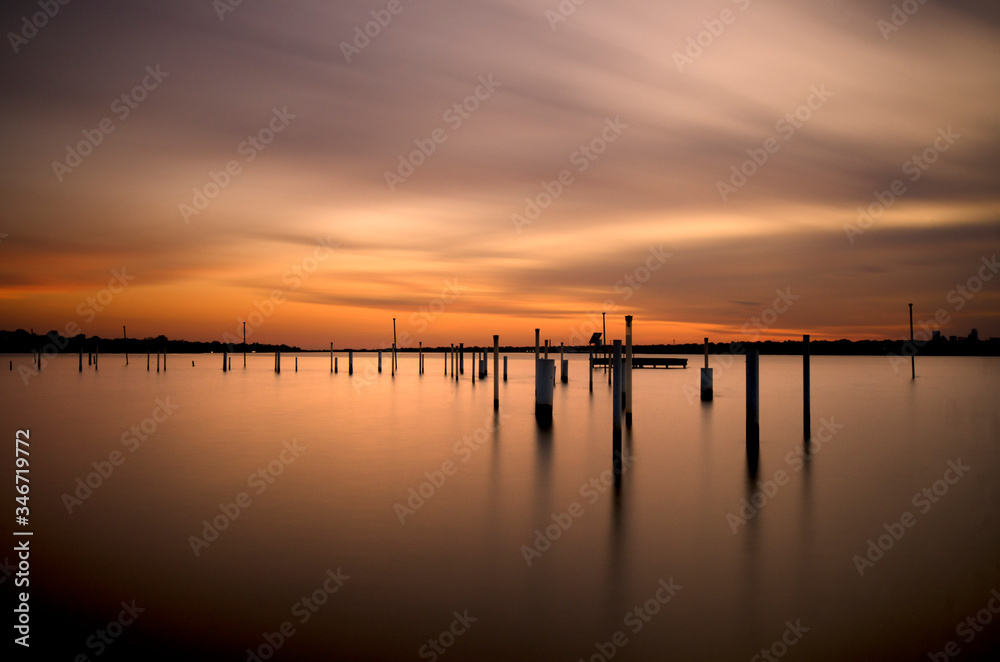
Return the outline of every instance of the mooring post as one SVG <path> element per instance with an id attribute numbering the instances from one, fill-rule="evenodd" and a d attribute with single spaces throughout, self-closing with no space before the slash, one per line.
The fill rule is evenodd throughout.
<path id="1" fill-rule="evenodd" d="M 337 374 L 339 373 L 339 357 L 334 357 L 334 373 Z"/>
<path id="2" fill-rule="evenodd" d="M 158 352 L 157 355 L 157 373 L 161 372 L 160 371 L 160 352 Z"/>
<path id="3" fill-rule="evenodd" d="M 246 323 L 244 320 L 243 325 L 243 367 L 246 368 L 246 347 L 247 349 L 246 340 Z M 331 357 L 332 355 L 332 342 L 331 344 Z"/>
<path id="4" fill-rule="evenodd" d="M 560 342 L 560 379 L 562 383 L 567 383 L 567 363 L 564 357 L 564 342 Z"/>
<path id="5" fill-rule="evenodd" d="M 150 352 L 147 351 L 147 371 L 151 370 L 150 369 Z"/>
<path id="6" fill-rule="evenodd" d="M 129 362 L 128 358 L 127 343 L 127 336 L 126 327 L 127 326 L 123 325 L 123 339 L 125 358 L 125 365 L 128 366 Z M 912 322 L 911 325 L 912 328 Z M 912 314 L 911 317 L 912 319 Z"/>
<path id="7" fill-rule="evenodd" d="M 714 396 L 714 384 L 713 369 L 709 367 L 709 353 L 708 338 L 704 338 L 704 360 L 705 366 L 701 370 L 701 401 L 712 401 Z"/>
<path id="8" fill-rule="evenodd" d="M 93 356 L 92 352 L 88 352 L 88 366 L 91 366 L 92 364 L 92 360 Z"/>
<path id="9" fill-rule="evenodd" d="M 913 304 L 910 302 L 909 307 L 910 337 L 911 347 L 910 346 L 911 356 L 911 379 L 915 379 L 915 359 L 916 347 L 913 342 L 914 341 L 913 320 Z"/>
<path id="10" fill-rule="evenodd" d="M 552 424 L 555 377 L 555 365 L 553 360 L 547 359 L 542 359 L 536 362 L 536 374 L 535 385 L 536 391 L 535 414 L 537 423 L 544 428 Z"/>
<path id="11" fill-rule="evenodd" d="M 620 450 L 622 435 L 622 393 L 623 389 L 622 360 L 622 345 L 621 340 L 615 339 L 613 347 L 613 367 L 611 371 L 613 378 L 613 447 Z M 620 468 L 616 467 L 619 472 Z"/>
<path id="12" fill-rule="evenodd" d="M 451 343 L 450 349 L 446 352 L 445 359 L 445 375 L 448 376 L 450 367 L 453 375 L 454 369 L 454 343 Z"/>
<path id="13" fill-rule="evenodd" d="M 82 347 L 79 351 L 79 366 L 78 371 L 81 372 L 83 367 L 82 362 Z"/>
<path id="14" fill-rule="evenodd" d="M 424 372 L 424 368 L 422 348 L 422 341 L 418 341 L 418 374 L 422 375 Z"/>
<path id="15" fill-rule="evenodd" d="M 803 337 L 803 414 L 804 438 L 808 441 L 811 437 L 811 408 L 810 361 L 810 335 L 806 334 Z"/>
<path id="16" fill-rule="evenodd" d="M 295 359 L 295 364 L 294 371 L 297 372 L 298 370 L 298 356 L 296 356 Z"/>
<path id="17" fill-rule="evenodd" d="M 594 364 L 593 347 L 591 346 L 588 353 L 588 362 L 589 370 L 588 368 L 589 378 L 589 389 L 591 393 L 593 390 L 593 372 Z"/>
<path id="18" fill-rule="evenodd" d="M 164 346 L 163 353 L 163 367 L 164 373 L 167 369 L 167 350 L 166 346 Z"/>
<path id="19" fill-rule="evenodd" d="M 330 346 L 330 370 L 332 374 L 334 371 L 334 359 L 333 348 L 333 344 L 331 341 Z"/>
<path id="20" fill-rule="evenodd" d="M 398 367 L 396 349 L 397 345 L 396 326 L 396 318 L 393 318 L 393 335 L 392 360 L 392 374 L 394 375 L 395 371 Z"/>
<path id="21" fill-rule="evenodd" d="M 227 352 L 224 351 L 223 356 L 223 372 L 226 372 L 228 368 L 228 357 Z"/>
<path id="22" fill-rule="evenodd" d="M 507 361 L 508 357 L 505 355 L 503 358 L 503 381 L 507 382 Z"/>
<path id="23" fill-rule="evenodd" d="M 624 367 L 624 391 L 623 398 L 625 413 L 625 421 L 626 427 L 631 428 L 632 422 L 632 403 L 633 399 L 632 386 L 632 369 L 633 359 L 632 336 L 632 326 L 633 316 L 625 315 L 626 327 L 626 351 Z"/>
<path id="24" fill-rule="evenodd" d="M 229 362 L 228 365 L 229 370 L 231 370 L 231 365 L 232 357 L 229 357 L 228 362 Z"/>
<path id="25" fill-rule="evenodd" d="M 471 367 L 472 383 L 475 384 L 476 378 L 476 355 L 477 353 L 474 348 L 471 353 Z"/>
<path id="26" fill-rule="evenodd" d="M 459 374 L 464 376 L 464 343 L 459 343 Z"/>
<path id="27" fill-rule="evenodd" d="M 95 349 L 94 366 L 95 370 L 98 370 L 99 358 L 99 347 L 95 345 Z"/>
<path id="28" fill-rule="evenodd" d="M 759 350 L 749 350 L 746 356 L 746 432 L 748 449 L 756 447 L 759 442 Z"/>
<path id="29" fill-rule="evenodd" d="M 378 356 L 378 373 L 381 374 L 382 370 L 382 350 L 378 350 L 377 354 Z"/>
<path id="30" fill-rule="evenodd" d="M 349 376 L 353 375 L 353 350 L 349 350 Z"/>
<path id="31" fill-rule="evenodd" d="M 493 350 L 494 354 L 493 358 L 494 380 L 494 410 L 499 410 L 499 335 L 496 334 L 493 336 L 494 344 Z"/>
<path id="32" fill-rule="evenodd" d="M 275 353 L 275 372 L 280 375 L 281 367 L 280 369 L 281 358 L 280 351 L 276 350 Z"/>

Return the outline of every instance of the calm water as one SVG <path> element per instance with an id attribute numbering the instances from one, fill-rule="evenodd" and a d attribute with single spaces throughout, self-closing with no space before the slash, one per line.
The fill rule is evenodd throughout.
<path id="1" fill-rule="evenodd" d="M 761 456 L 755 479 L 749 473 L 744 438 L 744 360 L 715 358 L 715 401 L 705 406 L 686 387 L 697 387 L 699 356 L 688 370 L 635 370 L 634 423 L 624 442 L 633 459 L 618 489 L 607 486 L 611 464 L 611 394 L 602 370 L 589 393 L 585 356 L 572 359 L 569 385 L 557 384 L 552 429 L 540 432 L 533 418 L 533 366 L 530 356 L 511 356 L 508 382 L 501 382 L 501 425 L 492 410 L 492 379 L 472 385 L 469 360 L 461 383 L 446 379 L 441 355 L 428 355 L 426 375 L 418 376 L 416 357 L 403 356 L 397 377 L 373 373 L 374 359 L 356 354 L 354 375 L 330 374 L 328 356 L 283 356 L 283 374 L 273 374 L 273 356 L 234 357 L 232 372 L 221 372 L 221 356 L 171 356 L 167 373 L 146 372 L 145 358 L 104 355 L 99 371 L 77 372 L 77 357 L 61 357 L 25 386 L 15 370 L 0 375 L 3 433 L 11 442 L 20 427 L 31 431 L 31 581 L 34 644 L 48 643 L 67 660 L 81 653 L 92 659 L 250 659 L 247 649 L 281 660 L 603 660 L 748 660 L 761 651 L 798 660 L 918 660 L 954 641 L 962 660 L 982 659 L 1000 646 L 1000 615 L 988 612 L 992 589 L 1000 589 L 1000 359 L 922 358 L 915 383 L 884 358 L 812 357 L 815 439 L 803 461 L 800 358 L 761 357 Z M 226 528 L 195 554 L 191 543 L 216 516 Z M 95 469 L 112 474 L 76 503 L 68 500 Z M 107 627 L 132 600 L 143 612 L 125 628 Z M 746 521 L 738 519 L 743 498 L 759 503 L 767 502 Z M 880 559 L 857 566 L 883 533 Z M 955 629 L 978 612 L 985 625 Z M 425 493 L 406 514 L 411 489 Z M 119 635 L 101 643 L 98 628 Z M 219 504 L 239 515 L 227 522 Z M 549 526 L 554 541 L 537 538 Z"/>

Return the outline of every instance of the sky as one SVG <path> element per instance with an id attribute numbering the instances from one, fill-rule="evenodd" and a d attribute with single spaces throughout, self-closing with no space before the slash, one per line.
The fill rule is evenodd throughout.
<path id="1" fill-rule="evenodd" d="M 901 338 L 908 335 L 908 303 L 917 326 L 951 335 L 1000 336 L 1000 277 L 995 279 L 1000 233 L 1000 7 L 992 2 L 793 0 L 638 1 L 610 0 L 371 0 L 347 2 L 235 0 L 151 2 L 12 0 L 1 9 L 0 191 L 0 329 L 64 330 L 76 326 L 86 335 L 177 338 L 226 341 L 248 329 L 248 340 L 314 347 L 387 347 L 395 317 L 402 347 L 451 343 L 532 345 L 535 327 L 555 343 L 584 344 L 607 312 L 608 337 L 623 338 L 624 315 L 634 315 L 636 343 L 813 338 Z"/>

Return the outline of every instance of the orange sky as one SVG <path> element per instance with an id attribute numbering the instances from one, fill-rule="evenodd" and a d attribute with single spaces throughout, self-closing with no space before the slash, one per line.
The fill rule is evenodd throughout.
<path id="1" fill-rule="evenodd" d="M 991 266 L 1000 246 L 998 171 L 1000 12 L 977 3 L 928 3 L 891 30 L 892 2 L 586 2 L 563 21 L 552 18 L 559 4 L 515 0 L 441 5 L 409 3 L 362 48 L 348 46 L 381 3 L 344 6 L 303 0 L 278 6 L 245 4 L 220 18 L 209 3 L 182 2 L 156 7 L 66 5 L 52 22 L 3 57 L 3 212 L 0 222 L 0 328 L 45 331 L 76 323 L 89 335 L 156 336 L 219 341 L 249 320 L 250 339 L 309 347 L 387 345 L 395 316 L 399 335 L 431 346 L 453 342 L 531 344 L 535 326 L 556 343 L 585 341 L 602 311 L 608 312 L 610 337 L 622 337 L 624 314 L 636 315 L 636 342 L 779 339 L 810 333 L 816 338 L 881 338 L 907 335 L 907 302 L 918 323 L 946 310 L 945 335 L 1000 336 L 1000 296 Z M 12 31 L 35 5 L 18 1 L 4 8 L 1 24 Z"/>

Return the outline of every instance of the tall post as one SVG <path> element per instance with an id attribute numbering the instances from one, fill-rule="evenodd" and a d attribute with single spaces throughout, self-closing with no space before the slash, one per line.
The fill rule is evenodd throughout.
<path id="1" fill-rule="evenodd" d="M 280 369 L 281 358 L 280 351 L 276 349 L 275 354 L 275 373 L 280 375 Z"/>
<path id="2" fill-rule="evenodd" d="M 494 343 L 493 351 L 494 353 L 493 359 L 494 381 L 494 410 L 499 410 L 499 335 L 495 334 L 493 337 Z"/>
<path id="3" fill-rule="evenodd" d="M 804 437 L 807 441 L 811 438 L 811 434 L 810 373 L 810 337 L 807 333 L 803 338 L 803 415 Z"/>
<path id="4" fill-rule="evenodd" d="M 610 387 L 612 384 L 612 372 L 613 374 L 612 358 L 610 352 L 610 348 L 607 343 L 606 326 L 606 312 L 602 312 L 602 316 L 603 342 L 604 351 L 606 362 L 606 371 L 608 378 L 608 383 Z"/>
<path id="5" fill-rule="evenodd" d="M 247 347 L 246 342 L 246 323 L 247 322 L 243 321 L 243 367 L 246 368 L 246 351 Z M 331 357 L 332 355 L 332 341 L 331 343 Z"/>
<path id="6" fill-rule="evenodd" d="M 424 372 L 423 356 L 422 349 L 422 341 L 418 341 L 418 374 L 422 375 Z"/>
<path id="7" fill-rule="evenodd" d="M 381 349 L 377 351 L 378 361 L 378 373 L 381 374 L 382 370 L 382 351 Z"/>
<path id="8" fill-rule="evenodd" d="M 540 357 L 540 329 L 536 328 L 535 331 L 535 360 L 537 361 Z"/>
<path id="9" fill-rule="evenodd" d="M 223 372 L 226 372 L 228 369 L 228 354 L 225 350 L 223 353 Z"/>
<path id="10" fill-rule="evenodd" d="M 626 427 L 631 428 L 632 422 L 632 403 L 633 399 L 632 386 L 632 369 L 633 359 L 632 336 L 632 324 L 633 316 L 625 315 L 626 327 L 626 354 L 624 368 L 624 393 L 623 397 L 625 412 L 625 421 Z"/>
<path id="11" fill-rule="evenodd" d="M 709 348 L 708 343 L 709 339 L 706 337 L 704 340 L 704 368 L 701 369 L 701 400 L 704 402 L 712 401 L 714 396 L 714 382 L 713 369 L 709 367 Z"/>
<path id="12" fill-rule="evenodd" d="M 611 372 L 613 379 L 613 446 L 618 452 L 620 457 L 620 451 L 622 435 L 622 392 L 623 388 L 622 363 L 622 347 L 621 340 L 615 339 L 613 347 L 613 366 Z"/>
<path id="13" fill-rule="evenodd" d="M 354 374 L 353 373 L 353 350 L 349 350 L 349 376 Z"/>
<path id="14" fill-rule="evenodd" d="M 458 356 L 459 366 L 459 375 L 464 375 L 464 343 L 459 343 L 459 352 Z"/>
<path id="15" fill-rule="evenodd" d="M 568 383 L 568 366 L 567 361 L 564 357 L 564 344 L 565 343 L 561 342 L 560 347 L 560 378 L 562 383 Z"/>
<path id="16" fill-rule="evenodd" d="M 128 359 L 127 342 L 127 334 L 125 325 L 123 325 L 123 334 L 124 348 L 126 367 L 129 363 Z M 911 322 L 911 328 L 912 326 L 912 320 Z M 912 314 L 911 317 L 912 319 Z"/>
<path id="17" fill-rule="evenodd" d="M 294 366 L 294 371 L 297 372 L 298 370 L 298 356 L 295 357 Z"/>
<path id="18" fill-rule="evenodd" d="M 99 370 L 99 347 L 95 345 L 94 366 L 95 370 Z"/>
<path id="19" fill-rule="evenodd" d="M 542 427 L 548 427 L 552 422 L 555 376 L 555 366 L 553 360 L 541 359 L 536 362 L 535 390 L 536 394 L 535 403 L 535 414 L 537 423 Z"/>
<path id="20" fill-rule="evenodd" d="M 334 359 L 333 348 L 333 344 L 331 341 L 330 346 L 330 370 L 332 374 L 334 371 Z M 244 354 L 244 359 L 245 357 L 245 352 Z"/>
<path id="21" fill-rule="evenodd" d="M 334 373 L 337 374 L 339 373 L 339 357 L 334 357 Z"/>
<path id="22" fill-rule="evenodd" d="M 82 364 L 82 346 L 79 350 L 79 363 L 78 372 L 82 372 L 83 365 Z"/>
<path id="23" fill-rule="evenodd" d="M 507 369 L 508 357 L 505 355 L 503 358 L 503 381 L 507 382 Z"/>
<path id="24" fill-rule="evenodd" d="M 396 318 L 393 318 L 393 340 L 392 357 L 392 361 L 393 375 L 398 366 L 396 356 L 397 339 L 396 332 Z"/>
<path id="25" fill-rule="evenodd" d="M 476 352 L 474 348 L 471 354 L 471 367 L 472 383 L 475 384 L 476 378 Z"/>
<path id="26" fill-rule="evenodd" d="M 150 369 L 150 356 L 151 356 L 149 351 L 147 351 L 147 371 L 151 370 Z"/>
<path id="27" fill-rule="evenodd" d="M 911 355 L 911 379 L 915 379 L 915 358 L 916 348 L 913 342 L 914 341 L 913 320 L 913 304 L 910 302 L 909 307 L 910 337 L 911 347 L 910 349 Z"/>
<path id="28" fill-rule="evenodd" d="M 161 354 L 158 350 L 157 355 L 157 373 L 161 372 L 160 371 L 160 360 Z"/>
<path id="29" fill-rule="evenodd" d="M 746 356 L 746 430 L 748 450 L 756 448 L 759 442 L 759 350 L 749 350 Z"/>
<path id="30" fill-rule="evenodd" d="M 445 361 L 445 375 L 447 376 L 449 373 L 449 368 L 450 366 L 453 372 L 454 354 L 454 345 L 452 342 L 450 349 L 446 352 Z"/>
<path id="31" fill-rule="evenodd" d="M 167 349 L 166 344 L 163 349 L 163 367 L 164 373 L 167 369 Z"/>
<path id="32" fill-rule="evenodd" d="M 592 345 L 589 349 L 588 363 L 589 369 L 588 371 L 589 375 L 589 389 L 591 393 L 593 390 L 593 370 L 594 364 L 593 347 Z"/>

